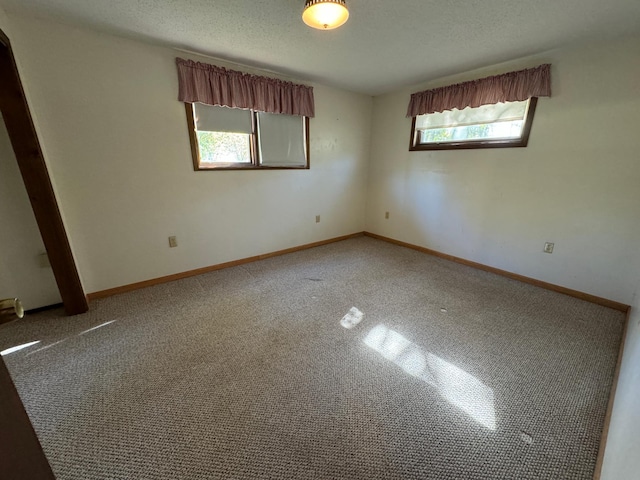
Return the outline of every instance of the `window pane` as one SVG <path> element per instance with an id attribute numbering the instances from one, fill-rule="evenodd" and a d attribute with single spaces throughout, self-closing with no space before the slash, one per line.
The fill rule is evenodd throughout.
<path id="1" fill-rule="evenodd" d="M 194 106 L 195 122 L 197 131 L 220 132 L 227 132 L 251 134 L 251 112 L 248 110 L 237 109 L 219 106 L 212 106 L 195 103 Z"/>
<path id="2" fill-rule="evenodd" d="M 509 102 L 486 105 L 478 107 L 468 107 L 462 110 L 455 109 L 423 115 L 416 116 L 416 129 L 440 128 L 498 122 L 499 121 L 504 122 L 518 120 L 523 120 L 526 116 L 528 101 L 522 101 L 520 102 Z"/>
<path id="3" fill-rule="evenodd" d="M 205 167 L 209 164 L 230 163 L 251 163 L 250 148 L 250 135 L 239 133 L 197 131 L 200 156 L 200 165 Z"/>
<path id="4" fill-rule="evenodd" d="M 477 107 L 468 107 L 462 110 L 453 109 L 448 111 L 416 116 L 415 124 L 417 144 L 422 145 L 446 143 L 460 143 L 487 140 L 499 140 L 512 141 L 521 139 L 526 121 L 530 102 L 528 100 L 519 102 L 507 102 Z"/>
<path id="5" fill-rule="evenodd" d="M 437 128 L 420 131 L 420 143 L 429 143 L 456 142 L 468 140 L 499 139 L 520 138 L 524 122 L 522 119 L 517 121 L 492 123 L 445 128 Z"/>
<path id="6" fill-rule="evenodd" d="M 258 121 L 258 139 L 261 165 L 276 166 L 307 166 L 305 130 L 305 117 L 279 114 L 261 113 L 257 113 Z"/>

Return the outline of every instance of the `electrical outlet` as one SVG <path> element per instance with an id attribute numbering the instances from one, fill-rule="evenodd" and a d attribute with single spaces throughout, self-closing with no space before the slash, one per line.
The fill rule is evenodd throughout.
<path id="1" fill-rule="evenodd" d="M 316 215 L 315 219 L 316 223 L 320 223 L 320 217 L 321 219 L 320 215 Z"/>
<path id="2" fill-rule="evenodd" d="M 389 213 L 387 210 L 385 213 L 385 219 L 389 219 Z"/>
<path id="3" fill-rule="evenodd" d="M 546 253 L 552 254 L 553 252 L 554 247 L 554 243 L 548 242 L 547 241 L 544 245 L 544 250 L 542 250 Z"/>
<path id="4" fill-rule="evenodd" d="M 178 245 L 176 236 L 172 236 L 168 237 L 169 242 L 169 246 L 172 248 L 177 247 Z"/>

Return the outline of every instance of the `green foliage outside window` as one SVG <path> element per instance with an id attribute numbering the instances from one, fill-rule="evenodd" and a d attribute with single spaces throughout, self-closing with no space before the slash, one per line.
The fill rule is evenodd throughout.
<path id="1" fill-rule="evenodd" d="M 201 163 L 251 163 L 250 150 L 250 137 L 248 134 L 227 132 L 215 132 L 199 131 L 197 132 Z"/>

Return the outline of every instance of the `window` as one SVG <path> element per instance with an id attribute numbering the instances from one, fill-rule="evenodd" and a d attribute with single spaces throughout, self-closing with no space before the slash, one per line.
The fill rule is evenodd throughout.
<path id="1" fill-rule="evenodd" d="M 309 168 L 308 140 L 309 118 L 300 116 L 268 113 L 218 106 L 211 106 L 198 103 L 185 103 L 195 170 L 246 169 L 278 169 L 289 168 L 304 169 Z"/>
<path id="2" fill-rule="evenodd" d="M 413 117 L 410 150 L 440 150 L 445 149 L 470 148 L 525 147 L 527 143 L 535 109 L 537 98 L 533 97 L 528 100 L 522 101 L 498 103 L 473 108 L 468 107 L 461 110 L 455 109 Z"/>

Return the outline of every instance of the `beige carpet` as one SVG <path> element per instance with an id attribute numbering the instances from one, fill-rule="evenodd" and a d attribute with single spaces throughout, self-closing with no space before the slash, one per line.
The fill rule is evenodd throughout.
<path id="1" fill-rule="evenodd" d="M 44 312 L 2 328 L 0 350 L 32 342 L 40 342 L 4 356 L 58 479 L 442 479 L 591 479 L 625 317 L 622 313 L 372 239 L 362 237 L 129 293 L 94 302 L 90 313 L 68 319 L 59 311 Z"/>

